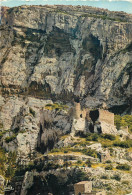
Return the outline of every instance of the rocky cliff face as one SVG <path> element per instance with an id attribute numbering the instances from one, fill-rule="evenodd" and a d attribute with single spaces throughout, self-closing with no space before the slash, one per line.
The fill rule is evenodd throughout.
<path id="1" fill-rule="evenodd" d="M 131 112 L 131 97 L 132 55 L 132 16 L 124 13 L 109 12 L 108 10 L 102 10 L 88 7 L 56 6 L 22 6 L 9 9 L 2 9 L 2 17 L 0 29 L 1 31 L 1 41 L 0 50 L 1 54 L 0 75 L 0 126 L 1 130 L 14 130 L 18 141 L 15 144 L 15 149 L 19 144 L 19 139 L 22 147 L 26 145 L 29 151 L 29 145 L 24 136 L 27 140 L 39 140 L 38 146 L 45 135 L 41 132 L 40 136 L 40 116 L 45 105 L 54 101 L 59 101 L 64 104 L 72 103 L 75 99 L 79 99 L 82 105 L 89 108 L 102 107 L 108 108 L 117 113 Z M 60 119 L 56 117 L 56 113 L 52 109 L 51 113 L 48 112 L 49 118 L 54 118 L 51 123 L 55 124 L 57 120 L 62 120 L 63 126 L 59 123 L 58 127 L 63 131 L 70 131 L 71 125 L 68 121 L 69 114 L 65 117 L 63 113 L 60 114 Z M 29 137 L 21 134 L 17 135 L 16 133 L 27 133 L 26 129 L 32 132 L 32 139 L 28 131 Z M 34 145 L 33 149 L 37 145 L 36 141 L 30 142 L 30 148 Z M 4 136 L 15 136 L 10 131 Z M 4 143 L 5 148 L 9 148 L 9 144 Z M 48 128 L 52 131 L 53 124 Z M 56 126 L 53 138 L 55 139 Z M 33 117 L 32 108 L 35 113 Z M 66 123 L 70 125 L 65 128 Z M 23 145 L 22 140 L 27 143 Z M 70 104 L 69 109 L 73 106 Z"/>
<path id="2" fill-rule="evenodd" d="M 3 15 L 1 29 L 1 72 L 0 70 L 1 78 L 1 94 L 4 96 L 14 94 L 28 95 L 46 99 L 51 98 L 63 100 L 68 100 L 72 97 L 77 96 L 81 98 L 86 106 L 92 106 L 92 101 L 99 106 L 104 101 L 109 109 L 115 106 L 120 106 L 122 112 L 128 108 L 130 104 L 131 78 L 132 48 L 132 16 L 127 14 L 110 12 L 107 10 L 101 10 L 87 7 L 51 6 L 22 6 L 6 10 Z"/>

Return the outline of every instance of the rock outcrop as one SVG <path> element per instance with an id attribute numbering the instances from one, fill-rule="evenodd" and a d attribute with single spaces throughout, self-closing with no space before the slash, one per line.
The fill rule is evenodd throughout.
<path id="1" fill-rule="evenodd" d="M 53 148 L 55 143 L 58 141 L 59 136 L 70 133 L 72 121 L 72 117 L 70 115 L 70 107 L 64 106 L 67 109 L 63 110 L 62 104 L 59 108 L 59 104 L 55 104 L 50 100 L 43 100 L 29 97 L 25 100 L 16 97 L 8 99 L 7 103 L 2 106 L 1 113 L 2 126 L 4 133 L 2 140 L 4 148 L 8 151 L 17 151 L 19 158 L 23 160 L 21 163 L 25 161 L 25 162 L 30 160 L 34 157 L 36 149 L 37 150 L 43 153 L 47 152 Z M 58 108 L 54 108 L 53 105 L 58 106 Z M 6 112 L 6 109 L 9 109 L 9 112 Z"/>
<path id="2" fill-rule="evenodd" d="M 74 7 L 70 6 L 22 6 L 4 10 L 0 28 L 1 32 L 1 69 L 0 73 L 1 77 L 0 83 L 1 87 L 1 95 L 7 95 L 16 94 L 29 95 L 47 99 L 51 97 L 63 100 L 68 100 L 77 95 L 82 100 L 84 105 L 93 107 L 102 105 L 99 104 L 105 103 L 107 107 L 112 109 L 117 112 L 130 112 L 131 73 L 132 57 L 132 16 L 128 14 L 115 12 L 110 12 L 107 10 L 102 10 L 89 7 L 81 6 Z M 93 106 L 93 101 L 95 102 Z"/>

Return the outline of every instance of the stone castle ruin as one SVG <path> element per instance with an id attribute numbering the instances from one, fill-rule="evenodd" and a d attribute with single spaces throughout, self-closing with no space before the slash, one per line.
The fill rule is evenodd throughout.
<path id="1" fill-rule="evenodd" d="M 74 105 L 75 105 L 74 110 L 73 119 L 72 130 L 72 134 L 75 134 L 79 132 L 88 133 L 95 133 L 112 134 L 117 134 L 117 130 L 115 126 L 114 125 L 114 114 L 106 110 L 101 109 L 91 110 L 87 108 L 81 109 L 81 106 L 79 102 L 75 102 Z"/>

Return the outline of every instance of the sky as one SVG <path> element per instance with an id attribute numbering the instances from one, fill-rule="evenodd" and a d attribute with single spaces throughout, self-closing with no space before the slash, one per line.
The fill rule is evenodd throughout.
<path id="1" fill-rule="evenodd" d="M 0 0 L 1 7 L 2 6 L 7 6 L 11 7 L 23 5 L 43 5 L 47 4 L 52 5 L 56 4 L 73 5 L 86 5 L 96 7 L 108 9 L 112 11 L 123 11 L 132 14 L 132 0 Z"/>

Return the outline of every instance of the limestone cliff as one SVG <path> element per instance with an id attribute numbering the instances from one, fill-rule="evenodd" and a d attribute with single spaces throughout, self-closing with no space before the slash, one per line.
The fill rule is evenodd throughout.
<path id="1" fill-rule="evenodd" d="M 1 96 L 7 96 L 13 94 L 29 95 L 35 97 L 49 99 L 69 100 L 76 96 L 80 98 L 85 106 L 90 107 L 101 106 L 101 104 L 105 102 L 107 107 L 112 109 L 113 111 L 121 113 L 125 111 L 130 112 L 131 97 L 130 96 L 131 89 L 132 45 L 132 16 L 121 12 L 111 12 L 106 10 L 82 6 L 72 7 L 74 6 L 22 6 L 9 9 L 4 9 L 0 28 L 1 32 L 1 60 L 0 73 L 1 77 L 0 82 Z"/>
<path id="2" fill-rule="evenodd" d="M 13 151 L 19 147 L 19 152 L 25 155 L 32 151 L 37 147 L 40 148 L 41 152 L 45 152 L 50 145 L 53 146 L 59 135 L 64 134 L 71 131 L 72 121 L 72 115 L 71 110 L 74 102 L 79 100 L 84 108 L 90 108 L 103 107 L 111 109 L 115 113 L 131 112 L 131 97 L 132 51 L 132 15 L 118 12 L 111 12 L 104 10 L 81 6 L 74 7 L 72 6 L 56 6 L 23 6 L 19 7 L 2 9 L 2 16 L 0 30 L 1 31 L 0 44 L 1 61 L 0 66 L 0 130 L 5 131 L 4 138 L 11 137 L 2 144 L 8 150 Z M 62 107 L 56 107 L 47 111 L 43 108 L 48 104 L 53 104 L 56 100 L 62 104 L 69 104 L 67 111 L 63 111 Z"/>

